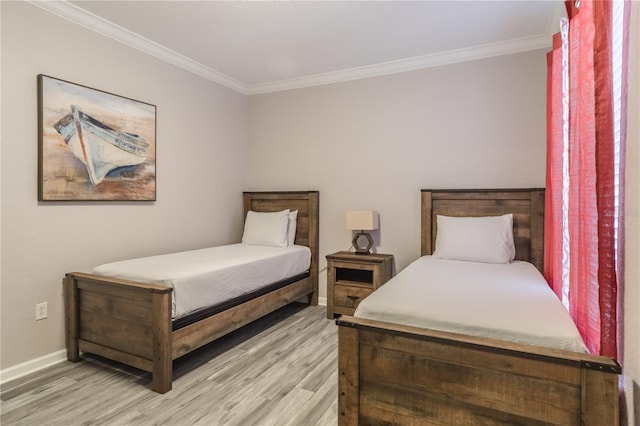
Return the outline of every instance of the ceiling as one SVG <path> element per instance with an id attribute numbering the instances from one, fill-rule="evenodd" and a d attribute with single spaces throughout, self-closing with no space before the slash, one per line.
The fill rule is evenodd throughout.
<path id="1" fill-rule="evenodd" d="M 33 4 L 181 67 L 246 94 L 262 93 L 380 75 L 517 52 L 549 47 L 563 9 L 561 1 L 246 1 L 88 1 L 53 2 L 33 0 Z"/>

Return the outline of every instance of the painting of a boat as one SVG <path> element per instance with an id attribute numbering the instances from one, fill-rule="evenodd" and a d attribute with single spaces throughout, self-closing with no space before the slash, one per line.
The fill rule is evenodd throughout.
<path id="1" fill-rule="evenodd" d="M 71 105 L 71 112 L 54 124 L 54 128 L 61 135 L 71 151 L 85 166 L 92 184 L 97 185 L 104 179 L 107 174 L 113 170 L 121 167 L 138 165 L 144 163 L 147 157 L 149 145 L 141 136 L 117 130 L 101 122 L 85 113 L 76 105 Z"/>
<path id="2" fill-rule="evenodd" d="M 156 106 L 152 104 L 48 76 L 39 73 L 38 80 L 38 201 L 54 202 L 63 201 L 156 201 Z"/>

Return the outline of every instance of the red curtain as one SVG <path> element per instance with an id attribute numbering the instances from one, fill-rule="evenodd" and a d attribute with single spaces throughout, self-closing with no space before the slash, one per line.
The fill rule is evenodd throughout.
<path id="1" fill-rule="evenodd" d="M 597 1 L 593 3 L 594 22 L 597 29 L 594 41 L 595 128 L 596 152 L 596 180 L 598 228 L 598 253 L 599 257 L 598 272 L 600 316 L 600 353 L 607 356 L 617 357 L 617 298 L 618 284 L 615 246 L 616 230 L 614 225 L 615 213 L 615 199 L 614 130 L 612 56 L 612 2 Z"/>
<path id="2" fill-rule="evenodd" d="M 563 161 L 563 92 L 562 85 L 563 77 L 562 54 L 562 42 L 561 33 L 553 35 L 553 50 L 547 53 L 547 164 L 546 172 L 545 213 L 544 275 L 547 281 L 559 298 L 563 300 L 562 291 L 562 215 Z"/>
<path id="3" fill-rule="evenodd" d="M 617 356 L 617 287 L 614 237 L 613 148 L 613 118 L 611 56 L 611 1 L 593 1 L 581 0 L 579 10 L 573 1 L 566 3 L 570 20 L 569 29 L 569 166 L 568 226 L 570 242 L 569 309 L 590 351 L 613 357 Z M 557 247 L 557 236 L 553 235 L 550 242 L 553 247 Z M 551 179 L 552 198 L 556 188 Z M 552 266 L 552 278 L 556 273 L 556 266 Z M 554 252 L 554 256 L 559 256 L 561 252 Z"/>
<path id="4" fill-rule="evenodd" d="M 573 9 L 573 1 L 569 10 L 570 21 L 569 32 L 569 207 L 570 261 L 569 290 L 570 311 L 591 353 L 600 353 L 600 318 L 599 314 L 597 233 L 598 225 L 596 190 L 595 143 L 594 63 L 593 45 L 595 28 L 593 19 L 591 2 L 581 0 L 579 12 Z"/>

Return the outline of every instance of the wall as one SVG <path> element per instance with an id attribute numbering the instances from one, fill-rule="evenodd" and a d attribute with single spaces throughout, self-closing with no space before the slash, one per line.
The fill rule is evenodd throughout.
<path id="1" fill-rule="evenodd" d="M 65 272 L 87 269 L 95 265 L 124 258 L 196 248 L 240 240 L 244 164 L 247 148 L 248 97 L 175 67 L 23 2 L 1 2 L 2 166 L 1 292 L 2 370 L 64 349 L 61 279 Z M 40 73 L 157 105 L 157 201 L 144 203 L 37 203 L 37 99 L 36 76 Z M 35 322 L 35 303 L 48 300 L 48 319 Z"/>
<path id="2" fill-rule="evenodd" d="M 320 235 L 321 267 L 326 266 L 324 255 L 349 248 L 353 234 L 345 229 L 345 212 L 350 209 L 377 209 L 380 215 L 380 230 L 372 232 L 378 253 L 394 253 L 398 271 L 420 255 L 420 188 L 545 187 L 545 139 L 546 60 L 544 51 L 534 51 L 331 85 L 253 96 L 250 100 L 250 147 L 246 181 L 248 189 L 287 188 L 320 190 Z M 320 279 L 322 297 L 326 297 L 326 273 Z"/>

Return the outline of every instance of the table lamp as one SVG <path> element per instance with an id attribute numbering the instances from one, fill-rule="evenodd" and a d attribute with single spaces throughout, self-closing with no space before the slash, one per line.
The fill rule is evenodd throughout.
<path id="1" fill-rule="evenodd" d="M 347 211 L 346 218 L 347 229 L 359 231 L 355 235 L 352 242 L 356 254 L 369 254 L 370 250 L 373 245 L 373 240 L 371 236 L 367 231 L 378 229 L 378 212 L 371 210 L 353 210 L 351 211 Z M 359 241 L 362 239 L 366 239 L 367 243 L 366 247 L 361 246 Z"/>

